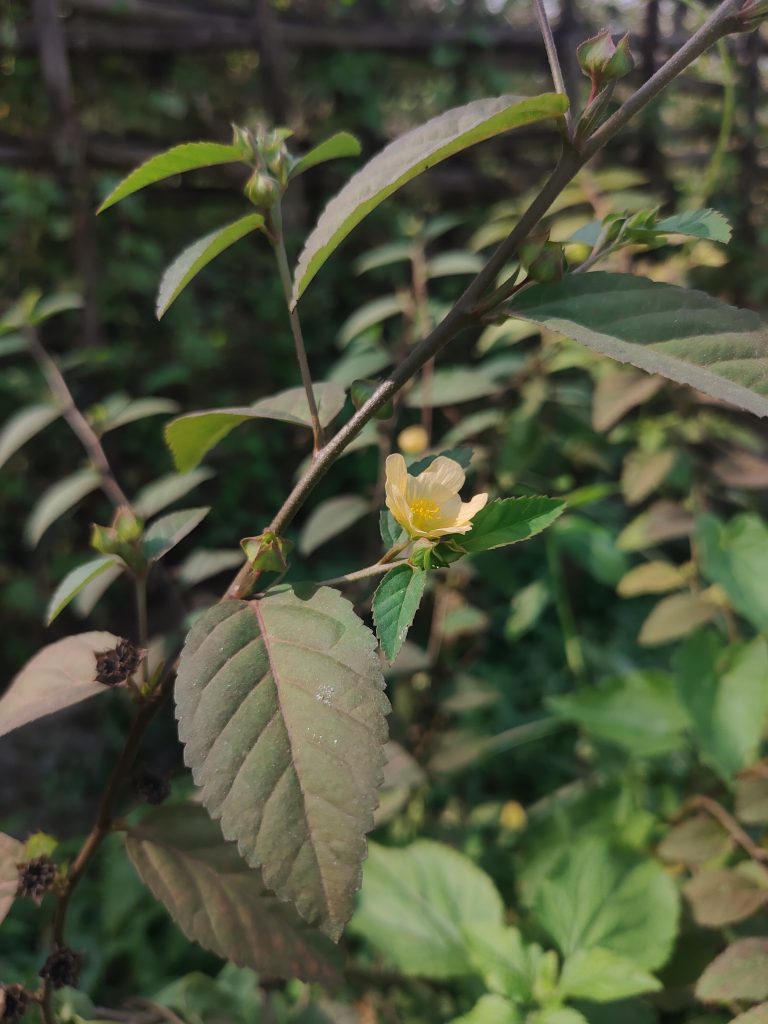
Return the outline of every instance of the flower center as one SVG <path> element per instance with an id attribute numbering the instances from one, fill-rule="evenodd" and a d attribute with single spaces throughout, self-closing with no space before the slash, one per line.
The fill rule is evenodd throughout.
<path id="1" fill-rule="evenodd" d="M 410 508 L 415 526 L 420 529 L 428 529 L 430 525 L 440 518 L 441 511 L 440 507 L 436 502 L 425 499 L 416 499 L 411 504 Z"/>

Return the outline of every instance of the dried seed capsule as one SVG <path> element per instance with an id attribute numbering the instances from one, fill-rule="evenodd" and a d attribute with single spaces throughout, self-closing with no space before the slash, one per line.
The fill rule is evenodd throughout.
<path id="1" fill-rule="evenodd" d="M 52 886 L 55 880 L 57 871 L 55 863 L 47 856 L 40 856 L 29 861 L 18 864 L 19 872 L 19 881 L 17 891 L 17 896 L 31 898 L 39 905 L 44 895 Z"/>
<path id="2" fill-rule="evenodd" d="M 67 947 L 61 947 L 50 954 L 39 973 L 39 977 L 48 982 L 55 989 L 66 987 L 77 987 L 82 967 L 82 957 Z"/>
<path id="3" fill-rule="evenodd" d="M 30 1001 L 29 993 L 19 984 L 0 985 L 0 1021 L 4 1024 L 13 1024 L 23 1018 L 28 1008 Z"/>

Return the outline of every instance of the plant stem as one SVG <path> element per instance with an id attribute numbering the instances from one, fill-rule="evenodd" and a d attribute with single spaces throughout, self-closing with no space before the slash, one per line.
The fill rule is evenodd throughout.
<path id="1" fill-rule="evenodd" d="M 386 573 L 390 570 L 399 566 L 409 564 L 407 559 L 388 562 L 379 562 L 360 570 L 354 572 L 323 580 L 314 585 L 321 586 L 339 585 L 369 578 Z"/>
<path id="2" fill-rule="evenodd" d="M 134 577 L 135 583 L 137 610 L 137 633 L 139 646 L 143 651 L 147 652 L 149 644 L 149 635 L 147 601 L 147 574 L 143 572 Z M 149 681 L 149 671 L 148 660 L 146 653 L 142 659 L 142 680 L 146 687 Z"/>
<path id="3" fill-rule="evenodd" d="M 299 317 L 297 308 L 291 306 L 292 283 L 283 234 L 281 206 L 278 200 L 270 216 L 270 229 L 269 234 L 275 255 L 286 304 L 302 381 L 306 394 L 311 420 L 315 454 L 323 446 L 323 430 L 321 425 Z"/>
<path id="4" fill-rule="evenodd" d="M 67 383 L 54 359 L 50 356 L 41 341 L 37 330 L 31 326 L 24 329 L 25 340 L 29 351 L 37 363 L 64 418 L 81 443 L 92 464 L 100 476 L 102 490 L 111 503 L 116 507 L 125 506 L 130 507 L 130 502 L 115 478 L 99 438 L 77 406 Z"/>
<path id="5" fill-rule="evenodd" d="M 695 60 L 719 39 L 744 27 L 736 15 L 742 0 L 724 0 L 700 29 L 587 140 L 580 151 L 567 144 L 556 168 L 508 236 L 499 246 L 447 315 L 412 351 L 351 418 L 317 453 L 312 463 L 290 493 L 268 528 L 278 534 L 284 532 L 317 484 L 325 475 L 346 447 L 380 408 L 432 358 L 462 330 L 477 323 L 485 312 L 499 304 L 509 294 L 509 284 L 486 296 L 486 291 L 526 237 L 530 234 L 555 200 L 580 169 L 638 113 Z M 260 575 L 245 564 L 227 589 L 225 599 L 238 599 L 248 594 Z"/>
<path id="6" fill-rule="evenodd" d="M 552 30 L 543 0 L 534 0 L 534 7 L 544 43 L 553 83 L 557 92 L 570 100 L 567 90 Z M 569 140 L 573 137 L 573 117 L 570 108 L 565 112 L 565 122 Z"/>

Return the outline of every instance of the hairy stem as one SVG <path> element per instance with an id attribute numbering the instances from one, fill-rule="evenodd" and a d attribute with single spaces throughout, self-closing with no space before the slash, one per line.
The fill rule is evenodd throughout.
<path id="1" fill-rule="evenodd" d="M 534 0 L 534 8 L 544 43 L 553 83 L 557 92 L 569 99 L 552 29 L 543 0 Z M 565 122 L 569 140 L 573 136 L 573 117 L 570 108 L 565 115 Z"/>
<path id="2" fill-rule="evenodd" d="M 38 365 L 65 420 L 80 441 L 93 466 L 99 474 L 101 482 L 101 489 L 112 504 L 117 507 L 124 506 L 130 507 L 130 502 L 115 478 L 99 437 L 78 408 L 67 383 L 54 359 L 50 356 L 41 341 L 37 330 L 31 326 L 24 329 L 25 340 L 29 351 Z"/>
<path id="3" fill-rule="evenodd" d="M 315 453 L 319 450 L 323 443 L 323 430 L 320 422 L 318 409 L 313 388 L 312 378 L 308 362 L 298 310 L 291 305 L 292 283 L 283 234 L 281 209 L 278 201 L 270 217 L 271 238 L 288 311 L 289 319 L 302 381 L 306 394 L 312 426 Z"/>
<path id="4" fill-rule="evenodd" d="M 744 27 L 736 14 L 743 0 L 724 0 L 695 34 L 585 142 L 580 151 L 567 144 L 560 161 L 540 192 L 522 215 L 509 236 L 504 240 L 443 320 L 412 351 L 351 418 L 317 453 L 311 465 L 295 486 L 268 528 L 278 534 L 284 532 L 317 484 L 325 475 L 346 447 L 380 408 L 431 359 L 463 329 L 476 324 L 486 312 L 508 296 L 509 284 L 486 296 L 487 290 L 524 240 L 536 226 L 554 201 L 582 167 L 614 137 L 638 113 L 654 99 L 695 60 L 721 38 Z M 241 598 L 248 594 L 258 579 L 259 573 L 244 565 L 224 595 L 226 599 Z"/>
<path id="5" fill-rule="evenodd" d="M 402 559 L 389 562 L 379 562 L 360 570 L 354 572 L 323 580 L 318 582 L 315 586 L 329 586 L 349 583 L 369 578 L 386 573 L 397 566 L 408 564 L 408 559 Z"/>

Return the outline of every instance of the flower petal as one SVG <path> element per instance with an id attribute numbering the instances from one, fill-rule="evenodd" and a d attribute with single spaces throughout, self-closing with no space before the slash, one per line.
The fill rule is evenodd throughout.
<path id="1" fill-rule="evenodd" d="M 460 523 L 465 523 L 469 521 L 481 510 L 486 506 L 489 497 L 487 493 L 481 493 L 476 495 L 468 502 L 462 504 L 457 518 Z"/>
<path id="2" fill-rule="evenodd" d="M 458 462 L 445 456 L 438 456 L 427 469 L 422 472 L 417 479 L 421 482 L 428 483 L 430 487 L 439 487 L 452 494 L 457 494 L 463 485 L 465 480 L 464 470 Z"/>
<path id="3" fill-rule="evenodd" d="M 388 493 L 392 487 L 398 489 L 404 497 L 405 495 L 408 476 L 407 466 L 404 457 L 400 454 L 392 454 L 387 457 L 385 465 L 385 486 Z"/>

